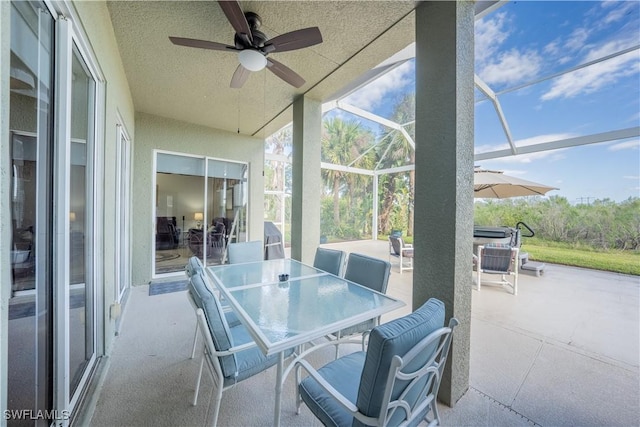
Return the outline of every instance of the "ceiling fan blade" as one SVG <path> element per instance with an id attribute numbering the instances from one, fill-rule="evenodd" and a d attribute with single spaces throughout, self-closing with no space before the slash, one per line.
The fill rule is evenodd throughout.
<path id="1" fill-rule="evenodd" d="M 238 2 L 234 0 L 229 1 L 223 0 L 219 0 L 218 2 L 225 15 L 237 34 L 251 43 L 253 42 L 251 30 L 244 14 Z"/>
<path id="2" fill-rule="evenodd" d="M 240 63 L 234 73 L 231 81 L 230 88 L 241 88 L 247 80 L 250 74 L 250 71 L 244 67 Z"/>
<path id="3" fill-rule="evenodd" d="M 264 50 L 268 53 L 274 51 L 281 52 L 299 49 L 315 45 L 323 42 L 321 33 L 318 27 L 311 27 L 286 33 L 271 39 L 265 44 Z"/>
<path id="4" fill-rule="evenodd" d="M 194 39 L 170 36 L 169 38 L 172 43 L 176 45 L 189 47 L 200 48 L 204 49 L 225 51 L 226 50 L 238 50 L 233 46 L 227 45 L 220 43 L 209 41 Z"/>
<path id="5" fill-rule="evenodd" d="M 305 84 L 305 80 L 299 75 L 295 72 L 281 63 L 273 59 L 267 58 L 267 67 L 270 71 L 283 80 L 293 86 L 297 88 L 301 87 Z"/>

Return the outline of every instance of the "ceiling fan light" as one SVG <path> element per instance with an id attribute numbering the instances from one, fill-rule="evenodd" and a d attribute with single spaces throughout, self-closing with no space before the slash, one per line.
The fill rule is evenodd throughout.
<path id="1" fill-rule="evenodd" d="M 251 71 L 259 71 L 265 68 L 267 61 L 265 56 L 261 53 L 255 50 L 251 49 L 244 49 L 238 53 L 238 58 L 241 65 L 245 68 Z"/>

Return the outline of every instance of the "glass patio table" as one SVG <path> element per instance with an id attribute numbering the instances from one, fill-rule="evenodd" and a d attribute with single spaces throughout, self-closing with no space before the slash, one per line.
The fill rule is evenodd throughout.
<path id="1" fill-rule="evenodd" d="M 291 259 L 278 259 L 258 262 L 213 266 L 206 269 L 213 283 L 231 306 L 265 355 L 280 354 L 276 390 L 276 403 L 274 424 L 279 425 L 281 391 L 283 381 L 284 351 L 310 343 L 315 340 L 404 306 L 403 302 L 331 274 Z M 280 274 L 289 274 L 287 281 L 278 280 Z"/>

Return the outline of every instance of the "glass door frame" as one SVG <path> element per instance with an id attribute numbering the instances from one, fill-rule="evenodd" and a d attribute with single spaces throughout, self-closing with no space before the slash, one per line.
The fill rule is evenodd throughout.
<path id="1" fill-rule="evenodd" d="M 103 182 L 103 144 L 105 108 L 105 81 L 94 54 L 80 25 L 80 20 L 70 3 L 55 3 L 59 10 L 55 25 L 55 90 L 58 95 L 55 100 L 54 159 L 54 197 L 55 205 L 53 215 L 54 239 L 53 275 L 54 341 L 54 380 L 53 403 L 54 409 L 71 414 L 81 400 L 96 365 L 97 357 L 104 352 L 103 342 L 104 304 L 102 288 L 104 283 L 103 265 L 96 260 L 96 249 L 102 247 L 104 218 L 102 217 L 104 189 L 98 184 Z M 70 205 L 71 157 L 71 115 L 72 62 L 74 55 L 74 47 L 94 83 L 94 88 L 90 101 L 89 122 L 91 126 L 88 130 L 86 175 L 92 180 L 87 185 L 87 235 L 85 241 L 85 284 L 93 288 L 86 291 L 92 293 L 91 306 L 84 309 L 93 316 L 92 344 L 93 351 L 74 393 L 71 396 L 70 383 L 71 379 L 69 366 L 70 354 L 70 292 L 69 285 L 71 277 L 69 264 L 70 254 L 70 223 L 69 219 Z M 62 424 L 67 425 L 70 420 L 63 420 Z"/>
<path id="2" fill-rule="evenodd" d="M 164 150 L 160 149 L 153 149 L 152 193 L 150 194 L 155 194 L 152 198 L 151 213 L 152 217 L 151 220 L 155 225 L 156 217 L 157 177 L 158 154 L 161 154 L 200 159 L 204 161 L 204 174 L 202 178 L 204 181 L 202 198 L 204 231 L 211 220 L 208 215 L 208 211 L 207 207 L 209 202 L 208 198 L 209 190 L 209 160 L 245 165 L 246 175 L 246 194 L 245 196 L 247 200 L 245 210 L 246 219 L 250 218 L 250 211 L 251 207 L 250 198 L 250 163 L 245 161 L 241 161 L 223 158 Z M 165 273 L 156 273 L 156 264 L 155 249 L 153 249 L 150 254 L 151 260 L 152 279 L 180 276 L 185 275 L 183 270 Z M 206 233 L 202 232 L 205 239 L 203 243 L 203 257 L 206 261 L 207 254 L 206 243 Z M 155 242 L 156 236 L 154 231 L 150 237 L 150 247 L 155 248 Z M 246 241 L 249 234 L 248 227 L 244 235 Z M 180 231 L 184 233 L 185 229 Z"/>

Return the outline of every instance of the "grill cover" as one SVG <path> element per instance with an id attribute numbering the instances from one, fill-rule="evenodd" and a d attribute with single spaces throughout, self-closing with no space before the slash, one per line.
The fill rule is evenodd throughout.
<path id="1" fill-rule="evenodd" d="M 284 252 L 284 248 L 282 239 L 282 235 L 279 229 L 271 222 L 265 221 L 264 226 L 264 253 L 265 251 L 264 258 L 265 260 L 274 259 L 280 259 L 285 257 Z"/>

